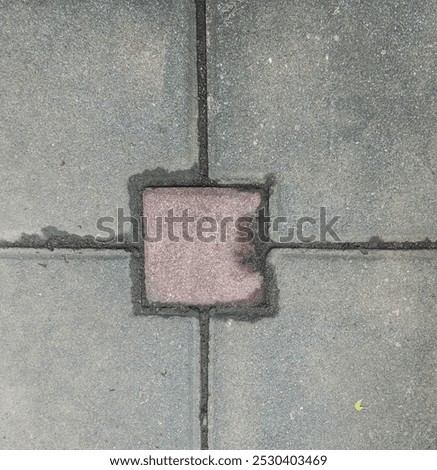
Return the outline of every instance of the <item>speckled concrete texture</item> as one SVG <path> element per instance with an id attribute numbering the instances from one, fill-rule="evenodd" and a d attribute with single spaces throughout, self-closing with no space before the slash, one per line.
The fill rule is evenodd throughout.
<path id="1" fill-rule="evenodd" d="M 437 393 L 437 253 L 431 252 L 352 252 L 277 250 L 271 255 L 270 262 L 275 266 L 280 292 L 278 316 L 251 323 L 216 319 L 212 320 L 210 363 L 210 447 L 217 449 L 437 449 L 437 413 L 435 405 Z M 368 409 L 356 411 L 354 405 L 360 399 Z"/>
<path id="2" fill-rule="evenodd" d="M 230 188 L 155 188 L 144 191 L 144 220 L 145 232 L 150 240 L 158 234 L 157 230 L 162 220 L 162 240 L 152 241 L 145 240 L 145 274 L 147 301 L 168 304 L 203 305 L 226 304 L 257 304 L 262 298 L 262 277 L 245 261 L 245 257 L 254 252 L 254 246 L 243 234 L 239 235 L 236 223 L 239 217 L 252 217 L 261 202 L 260 193 L 255 191 L 242 191 Z M 182 221 L 174 224 L 173 232 L 169 233 L 167 220 L 169 211 L 173 211 L 174 217 L 181 217 L 186 210 L 186 217 L 193 218 L 186 224 L 185 235 Z M 204 227 L 205 232 L 198 229 Z"/>
<path id="3" fill-rule="evenodd" d="M 0 434 L 0 449 L 405 449 L 437 449 L 437 90 L 436 86 L 437 0 L 43 0 L 0 0 Z M 282 219 L 271 221 L 273 242 L 256 236 L 257 222 L 248 230 L 248 221 L 261 206 Z M 291 228 L 295 231 L 287 246 L 274 243 Z"/>
<path id="4" fill-rule="evenodd" d="M 190 169 L 197 161 L 197 109 L 195 4 L 190 0 L 143 1 L 93 0 L 86 1 L 56 0 L 37 2 L 14 0 L 3 2 L 0 9 L 1 78 L 0 153 L 0 239 L 17 240 L 22 232 L 40 234 L 43 227 L 50 226 L 80 235 L 103 235 L 95 228 L 98 217 L 117 217 L 117 207 L 123 208 L 125 215 L 129 214 L 128 180 L 130 176 L 159 166 L 168 170 Z"/>
<path id="5" fill-rule="evenodd" d="M 169 319 L 133 316 L 130 298 L 129 255 L 121 252 L 58 250 L 54 253 L 29 250 L 0 250 L 0 358 L 0 449 L 194 449 L 200 446 L 198 414 L 199 408 L 199 332 L 197 319 L 179 318 Z"/>
<path id="6" fill-rule="evenodd" d="M 267 174 L 273 173 L 278 181 L 271 207 L 276 215 L 289 217 L 291 226 L 302 216 L 318 218 L 320 207 L 326 207 L 329 216 L 341 216 L 336 226 L 339 237 L 344 241 L 366 241 L 375 235 L 387 241 L 414 241 L 426 238 L 437 239 L 437 110 L 435 82 L 436 71 L 437 11 L 435 1 L 388 0 L 383 2 L 296 0 L 216 0 L 208 1 L 209 51 L 208 84 L 209 88 L 210 176 L 222 182 L 245 182 L 262 181 Z M 305 233 L 318 235 L 307 225 Z"/>

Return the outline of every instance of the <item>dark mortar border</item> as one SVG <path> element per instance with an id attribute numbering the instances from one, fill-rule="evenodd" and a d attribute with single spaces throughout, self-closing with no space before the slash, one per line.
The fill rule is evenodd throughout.
<path id="1" fill-rule="evenodd" d="M 269 250 L 269 244 L 261 242 L 258 237 L 254 238 L 255 254 L 245 261 L 253 267 L 254 271 L 259 272 L 263 279 L 263 297 L 261 303 L 254 305 L 237 304 L 233 305 L 187 305 L 151 303 L 147 300 L 146 291 L 144 244 L 141 240 L 135 244 L 131 259 L 132 302 L 134 309 L 134 314 L 139 315 L 179 316 L 196 317 L 203 313 L 221 317 L 231 317 L 236 319 L 254 321 L 261 318 L 274 316 L 277 311 L 277 292 L 276 279 L 273 268 L 265 261 Z M 170 172 L 160 168 L 151 171 L 147 170 L 142 173 L 131 176 L 128 184 L 131 216 L 140 221 L 141 233 L 144 233 L 143 220 L 143 207 L 142 200 L 144 191 L 151 188 L 168 187 L 191 188 L 195 187 L 206 188 L 231 188 L 243 191 L 258 191 L 261 196 L 261 203 L 259 208 L 264 207 L 267 216 L 269 212 L 269 201 L 274 181 L 273 177 L 269 176 L 264 184 L 223 184 L 215 182 L 203 176 L 196 166 L 189 170 Z"/>

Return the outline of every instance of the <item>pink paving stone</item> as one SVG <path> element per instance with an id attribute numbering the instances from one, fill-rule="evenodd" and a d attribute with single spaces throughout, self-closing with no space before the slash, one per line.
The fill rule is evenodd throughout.
<path id="1" fill-rule="evenodd" d="M 249 241 L 236 241 L 238 234 L 235 222 L 238 217 L 252 217 L 262 201 L 258 191 L 242 191 L 231 188 L 181 188 L 169 187 L 146 189 L 143 194 L 143 210 L 145 233 L 151 238 L 155 237 L 159 224 L 158 217 L 162 218 L 162 240 L 153 242 L 145 239 L 145 271 L 146 293 L 149 302 L 186 305 L 245 304 L 254 305 L 260 302 L 262 296 L 263 278 L 248 264 L 243 262 L 243 258 L 254 251 L 254 245 Z M 173 210 L 174 217 L 180 217 L 186 209 L 188 217 L 194 217 L 194 222 L 190 222 L 185 232 L 193 241 L 183 240 L 182 223 L 174 223 L 174 235 L 179 237 L 179 241 L 169 240 L 168 225 L 165 221 L 169 210 Z M 202 241 L 196 234 L 197 221 L 204 217 L 213 217 L 217 222 L 217 231 L 213 233 L 203 233 L 204 237 L 214 236 L 214 241 Z M 220 223 L 226 217 L 232 217 L 233 223 L 226 223 L 226 241 L 220 241 Z M 211 227 L 210 223 L 204 221 L 204 227 Z"/>

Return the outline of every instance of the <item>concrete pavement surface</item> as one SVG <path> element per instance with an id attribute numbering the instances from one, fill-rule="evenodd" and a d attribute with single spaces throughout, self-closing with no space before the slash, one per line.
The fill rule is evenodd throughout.
<path id="1" fill-rule="evenodd" d="M 198 422 L 199 396 L 199 341 L 198 322 L 192 318 L 133 317 L 130 297 L 129 254 L 103 251 L 88 253 L 57 250 L 53 253 L 28 250 L 2 250 L 0 254 L 1 305 L 0 378 L 0 449 L 138 449 L 195 448 L 201 444 Z"/>
<path id="2" fill-rule="evenodd" d="M 391 0 L 381 3 L 367 2 L 262 0 L 222 1 L 208 3 L 209 36 L 210 176 L 222 182 L 261 181 L 269 174 L 273 174 L 277 181 L 271 205 L 273 214 L 289 218 L 289 226 L 295 226 L 300 217 L 311 217 L 319 221 L 320 207 L 326 207 L 330 217 L 340 216 L 335 228 L 341 241 L 366 241 L 375 236 L 390 241 L 437 239 L 437 161 L 436 157 L 437 109 L 435 86 L 435 59 L 437 11 L 435 1 L 414 2 Z M 319 224 L 306 225 L 306 231 L 319 237 Z"/>
<path id="3" fill-rule="evenodd" d="M 189 0 L 165 1 L 106 1 L 94 0 L 83 2 L 56 0 L 39 3 L 14 0 L 2 3 L 0 11 L 2 53 L 0 58 L 1 78 L 1 121 L 2 157 L 0 161 L 0 239 L 15 240 L 23 233 L 42 235 L 41 228 L 49 226 L 78 235 L 100 235 L 95 225 L 100 217 L 117 217 L 117 207 L 129 214 L 128 178 L 132 175 L 160 167 L 169 170 L 190 169 L 197 161 L 196 36 L 194 3 Z"/>
<path id="4" fill-rule="evenodd" d="M 436 0 L 371 2 L 256 0 L 127 0 L 50 0 L 42 2 L 0 1 L 0 449 L 299 449 L 437 449 L 437 309 L 437 219 L 436 60 Z M 196 218 L 252 216 L 259 206 L 269 210 L 272 240 L 261 236 L 257 223 L 253 239 L 238 241 L 238 226 L 230 223 L 230 237 L 212 245 L 198 236 L 195 242 L 144 242 L 144 216 L 156 221 L 170 209 L 195 212 Z"/>
<path id="5" fill-rule="evenodd" d="M 434 405 L 437 392 L 436 372 L 437 368 L 437 253 L 375 251 L 371 253 L 293 250 L 276 250 L 269 260 L 275 266 L 280 290 L 279 313 L 275 318 L 249 323 L 214 318 L 211 330 L 210 371 L 210 447 L 218 449 L 437 449 L 437 413 Z M 358 411 L 354 406 L 360 399 L 365 409 Z"/>

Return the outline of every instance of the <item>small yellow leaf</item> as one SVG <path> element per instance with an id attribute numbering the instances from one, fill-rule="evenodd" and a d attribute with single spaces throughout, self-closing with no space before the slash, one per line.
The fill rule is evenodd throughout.
<path id="1" fill-rule="evenodd" d="M 354 408 L 358 411 L 360 411 L 364 409 L 362 406 L 362 402 L 363 400 L 361 399 L 359 400 L 354 404 Z"/>

